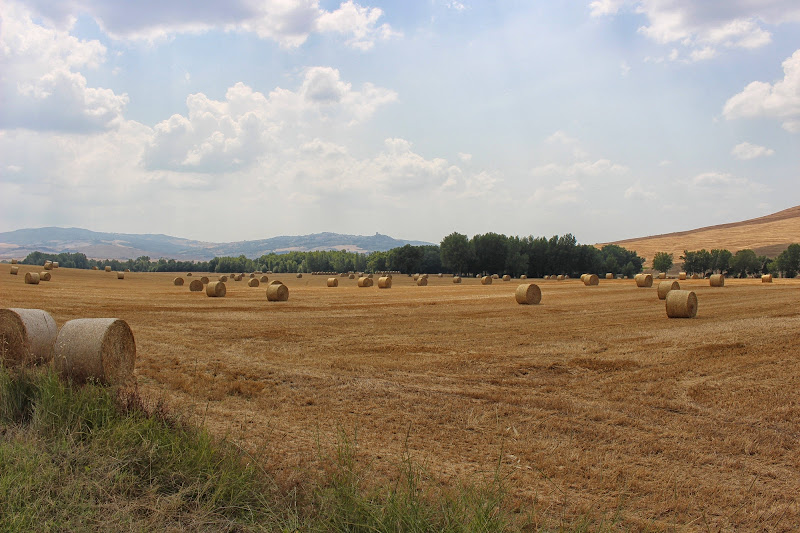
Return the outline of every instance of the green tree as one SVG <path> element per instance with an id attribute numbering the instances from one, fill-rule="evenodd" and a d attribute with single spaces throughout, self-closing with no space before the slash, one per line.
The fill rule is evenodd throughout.
<path id="1" fill-rule="evenodd" d="M 454 232 L 441 239 L 440 248 L 440 256 L 443 267 L 456 274 L 462 274 L 465 269 L 473 258 L 474 252 L 466 235 Z"/>
<path id="2" fill-rule="evenodd" d="M 710 270 L 721 273 L 725 272 L 729 269 L 731 258 L 732 260 L 733 255 L 728 249 L 712 249 L 711 252 Z"/>
<path id="3" fill-rule="evenodd" d="M 665 252 L 658 252 L 654 255 L 653 262 L 653 268 L 661 272 L 667 272 L 672 268 L 673 264 L 673 254 Z"/>
<path id="4" fill-rule="evenodd" d="M 729 267 L 729 273 L 735 277 L 745 277 L 760 272 L 763 265 L 756 255 L 754 251 L 750 249 L 743 249 L 737 251 L 731 259 Z"/>
<path id="5" fill-rule="evenodd" d="M 490 232 L 482 235 L 480 234 L 473 236 L 471 242 L 475 252 L 474 272 L 500 273 L 503 271 L 507 254 L 507 236 Z"/>
<path id="6" fill-rule="evenodd" d="M 785 277 L 792 278 L 796 277 L 800 268 L 800 244 L 795 243 L 788 246 L 776 259 L 776 264 L 777 268 Z"/>

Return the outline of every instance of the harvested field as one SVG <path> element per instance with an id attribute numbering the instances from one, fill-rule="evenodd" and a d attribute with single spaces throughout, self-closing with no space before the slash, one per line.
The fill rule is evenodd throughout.
<path id="1" fill-rule="evenodd" d="M 727 279 L 724 287 L 710 288 L 708 280 L 681 280 L 681 288 L 696 292 L 700 307 L 695 319 L 669 320 L 655 288 L 637 288 L 634 280 L 606 280 L 589 291 L 578 278 L 561 281 L 532 280 L 542 289 L 541 305 L 516 305 L 513 284 L 481 285 L 480 279 L 429 278 L 428 288 L 417 287 L 410 276 L 394 276 L 392 290 L 357 287 L 356 280 L 342 278 L 336 291 L 327 290 L 325 276 L 272 275 L 291 290 L 288 302 L 268 302 L 263 291 L 232 283 L 225 298 L 210 298 L 173 285 L 174 273 L 137 274 L 123 284 L 94 272 L 62 268 L 45 287 L 28 285 L 0 264 L 0 291 L 3 307 L 34 308 L 49 311 L 59 326 L 74 318 L 115 317 L 125 320 L 134 332 L 137 349 L 136 377 L 140 391 L 154 401 L 162 399 L 212 430 L 265 457 L 283 487 L 293 487 L 318 466 L 318 443 L 333 443 L 339 430 L 358 435 L 358 455 L 377 476 L 394 476 L 406 450 L 439 483 L 491 479 L 499 462 L 511 509 L 526 513 L 533 509 L 552 518 L 617 516 L 624 530 L 742 530 L 795 531 L 800 523 L 800 353 L 800 280 Z M 20 265 L 23 274 L 39 267 Z"/>

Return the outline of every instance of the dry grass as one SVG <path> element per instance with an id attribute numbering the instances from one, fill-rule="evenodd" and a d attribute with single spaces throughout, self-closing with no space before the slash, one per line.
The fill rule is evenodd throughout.
<path id="1" fill-rule="evenodd" d="M 272 443 L 268 462 L 283 487 L 300 486 L 320 465 L 315 459 L 318 442 L 333 442 L 341 428 L 359 430 L 358 459 L 368 463 L 376 478 L 392 476 L 407 450 L 442 485 L 485 478 L 500 468 L 506 477 L 509 507 L 522 513 L 533 510 L 554 518 L 617 513 L 622 527 L 634 530 L 742 530 L 795 531 L 800 520 L 800 399 L 798 280 L 727 280 L 724 288 L 710 288 L 707 280 L 685 280 L 680 287 L 696 292 L 700 303 L 695 320 L 669 320 L 655 289 L 638 289 L 632 280 L 610 280 L 587 292 L 580 280 L 536 281 L 543 293 L 542 305 L 517 306 L 512 288 L 505 284 L 482 286 L 479 279 L 464 278 L 460 285 L 433 276 L 424 290 L 406 276 L 395 276 L 392 291 L 357 288 L 355 280 L 342 279 L 338 291 L 325 290 L 326 277 L 274 275 L 290 289 L 293 297 L 279 306 L 267 302 L 264 292 L 233 285 L 224 300 L 200 297 L 172 284 L 171 274 L 140 274 L 121 286 L 104 276 L 62 268 L 45 292 L 7 274 L 11 265 L 0 265 L 0 291 L 7 307 L 40 308 L 51 313 L 59 325 L 72 318 L 114 316 L 127 320 L 135 334 L 138 354 L 136 375 L 141 392 L 188 412 L 217 435 L 224 435 L 257 452 L 264 441 Z"/>

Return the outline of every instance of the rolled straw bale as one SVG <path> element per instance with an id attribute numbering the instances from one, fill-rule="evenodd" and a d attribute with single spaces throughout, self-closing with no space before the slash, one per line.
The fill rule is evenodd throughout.
<path id="1" fill-rule="evenodd" d="M 460 276 L 454 276 L 453 279 L 453 283 L 455 284 L 459 284 L 463 281 L 462 280 Z"/>
<path id="2" fill-rule="evenodd" d="M 638 287 L 642 287 L 646 288 L 648 287 L 652 287 L 653 283 L 653 278 L 651 274 L 646 274 L 640 273 L 635 276 L 635 281 Z"/>
<path id="3" fill-rule="evenodd" d="M 50 261 L 46 261 L 43 266 L 44 270 L 52 270 L 53 266 L 52 262 Z"/>
<path id="4" fill-rule="evenodd" d="M 530 305 L 539 304 L 541 300 L 541 291 L 537 284 L 531 283 L 523 284 L 518 286 L 515 292 L 515 298 L 518 304 Z"/>
<path id="5" fill-rule="evenodd" d="M 263 283 L 267 283 L 269 280 L 268 276 L 264 275 L 262 275 L 259 279 L 259 281 Z"/>
<path id="6" fill-rule="evenodd" d="M 174 277 L 173 284 L 176 286 L 183 286 L 184 284 L 184 279 L 181 277 L 176 277 L 175 279 Z"/>
<path id="7" fill-rule="evenodd" d="M 92 270 L 99 270 L 97 266 L 92 266 Z"/>
<path id="8" fill-rule="evenodd" d="M 17 264 L 17 259 L 11 259 L 11 263 L 12 265 Z"/>
<path id="9" fill-rule="evenodd" d="M 697 297 L 693 291 L 681 290 L 670 290 L 666 296 L 666 310 L 668 318 L 692 318 L 696 316 L 698 306 Z"/>
<path id="10" fill-rule="evenodd" d="M 358 278 L 357 285 L 359 287 L 369 287 L 373 286 L 373 284 L 372 279 L 365 276 L 363 276 Z"/>
<path id="11" fill-rule="evenodd" d="M 267 288 L 266 294 L 268 301 L 287 301 L 289 296 L 289 291 L 287 287 L 281 283 L 276 283 L 272 282 Z"/>
<path id="12" fill-rule="evenodd" d="M 280 281 L 278 280 L 274 280 L 269 283 L 271 285 L 279 285 L 284 284 Z"/>
<path id="13" fill-rule="evenodd" d="M 124 384 L 133 378 L 136 354 L 135 340 L 129 325 L 123 320 L 115 318 L 90 318 L 72 320 L 65 323 L 60 330 L 55 344 L 54 367 L 57 373 L 78 383 L 94 380 L 106 385 L 119 385 Z"/>
<path id="14" fill-rule="evenodd" d="M 420 277 L 417 281 L 417 286 L 427 286 L 428 284 L 428 278 L 426 277 Z"/>
<path id="15" fill-rule="evenodd" d="M 441 278 L 443 278 L 443 273 L 438 273 L 438 277 Z"/>
<path id="16" fill-rule="evenodd" d="M 425 273 L 420 276 L 427 279 L 430 276 L 426 273 Z"/>
<path id="17" fill-rule="evenodd" d="M 483 276 L 481 279 L 481 284 L 484 285 L 491 285 L 492 283 L 492 278 L 489 276 Z"/>
<path id="18" fill-rule="evenodd" d="M 209 282 L 206 288 L 206 292 L 207 296 L 212 297 L 224 297 L 226 294 L 226 287 L 224 282 L 217 281 Z"/>
<path id="19" fill-rule="evenodd" d="M 608 273 L 606 273 L 605 278 L 608 279 L 614 279 L 614 274 L 610 272 Z"/>
<path id="20" fill-rule="evenodd" d="M 523 280 L 527 279 L 527 275 L 526 274 L 522 274 L 520 277 L 521 280 Z"/>
<path id="21" fill-rule="evenodd" d="M 709 281 L 711 287 L 723 287 L 724 285 L 724 281 L 725 279 L 724 274 L 714 274 L 710 276 Z"/>
<path id="22" fill-rule="evenodd" d="M 772 275 L 773 274 L 764 274 L 766 275 L 762 275 L 761 278 L 762 283 L 772 283 L 773 280 Z"/>
<path id="23" fill-rule="evenodd" d="M 10 274 L 13 275 L 18 275 L 19 267 L 17 266 L 12 266 L 10 270 Z"/>
<path id="24" fill-rule="evenodd" d="M 228 280 L 228 276 L 224 275 L 221 276 L 217 279 L 222 282 L 227 282 Z"/>
<path id="25" fill-rule="evenodd" d="M 557 278 L 558 281 L 561 281 L 565 279 L 565 275 L 558 275 Z"/>
<path id="26" fill-rule="evenodd" d="M 694 280 L 700 279 L 700 275 L 696 273 L 694 273 L 691 275 L 691 279 Z"/>
<path id="27" fill-rule="evenodd" d="M 550 280 L 550 275 L 545 275 L 544 278 L 546 280 Z"/>
<path id="28" fill-rule="evenodd" d="M 125 272 L 118 271 L 117 274 L 117 279 L 124 279 L 125 274 L 123 273 Z"/>
<path id="29" fill-rule="evenodd" d="M 47 282 L 51 281 L 51 273 L 47 271 L 46 271 L 39 273 L 40 281 L 47 281 Z"/>
<path id="30" fill-rule="evenodd" d="M 570 276 L 567 274 L 565 274 L 564 277 L 564 279 L 570 279 Z"/>
<path id="31" fill-rule="evenodd" d="M 210 281 L 208 277 L 206 276 L 202 276 L 200 279 L 201 282 L 205 285 L 207 285 L 209 282 Z"/>
<path id="32" fill-rule="evenodd" d="M 355 274 L 352 274 L 352 273 L 348 275 L 348 278 L 351 279 L 355 279 Z"/>
<path id="33" fill-rule="evenodd" d="M 331 277 L 327 279 L 327 287 L 338 287 L 338 279 L 339 278 Z"/>
<path id="34" fill-rule="evenodd" d="M 249 279 L 250 277 L 251 279 L 255 277 L 255 274 L 254 273 L 250 273 L 249 275 Z"/>
<path id="35" fill-rule="evenodd" d="M 504 281 L 509 281 L 511 280 L 511 276 L 507 274 L 502 277 L 503 282 Z"/>
<path id="36" fill-rule="evenodd" d="M 373 279 L 373 274 L 371 273 L 367 275 L 368 278 Z"/>
<path id="37" fill-rule="evenodd" d="M 105 266 L 104 269 L 105 272 L 110 272 L 112 271 L 111 266 Z"/>
<path id="38" fill-rule="evenodd" d="M 585 286 L 595 286 L 599 285 L 599 277 L 595 274 L 586 274 L 583 278 L 583 282 Z"/>
<path id="39" fill-rule="evenodd" d="M 662 300 L 666 299 L 667 293 L 673 290 L 680 290 L 680 284 L 676 281 L 663 281 L 658 284 L 657 288 L 658 298 Z"/>
<path id="40" fill-rule="evenodd" d="M 202 281 L 198 280 L 200 279 L 195 279 L 190 282 L 189 286 L 189 290 L 192 292 L 197 292 L 202 291 L 204 287 Z"/>
<path id="41" fill-rule="evenodd" d="M 413 281 L 417 282 L 416 281 L 420 278 L 420 275 L 418 274 L 414 274 L 412 277 Z"/>
<path id="42" fill-rule="evenodd" d="M 679 272 L 679 280 L 686 280 L 687 278 L 687 273 L 685 272 Z"/>
<path id="43" fill-rule="evenodd" d="M 253 278 L 248 281 L 248 286 L 251 287 L 258 287 L 260 283 L 258 278 Z"/>
<path id="44" fill-rule="evenodd" d="M 658 274 L 658 279 L 666 279 L 666 273 L 664 272 L 662 272 Z"/>
<path id="45" fill-rule="evenodd" d="M 192 277 L 192 273 L 190 272 L 189 272 L 185 275 L 188 277 Z"/>
<path id="46" fill-rule="evenodd" d="M 234 276 L 234 281 L 242 281 L 243 276 L 242 274 L 238 274 Z"/>
<path id="47" fill-rule="evenodd" d="M 585 274 L 581 274 L 580 278 L 582 282 L 584 281 L 586 277 L 590 275 L 590 274 L 583 273 Z"/>
<path id="48" fill-rule="evenodd" d="M 302 273 L 297 273 L 296 277 L 298 278 L 302 278 Z"/>
<path id="49" fill-rule="evenodd" d="M 39 284 L 40 278 L 40 277 L 39 273 L 31 272 L 27 272 L 25 275 L 25 283 L 28 284 Z"/>
<path id="50" fill-rule="evenodd" d="M 59 262 L 54 262 L 56 261 L 52 262 L 52 265 L 54 269 L 60 268 L 59 267 Z"/>
<path id="51" fill-rule="evenodd" d="M 381 289 L 390 289 L 392 285 L 392 278 L 387 276 L 383 276 L 378 278 L 378 288 Z"/>
<path id="52" fill-rule="evenodd" d="M 498 274 L 494 274 L 491 276 L 493 280 L 495 279 L 499 279 L 499 275 Z"/>
<path id="53" fill-rule="evenodd" d="M 54 320 L 50 314 L 45 311 L 37 309 L 8 308 L 10 309 L 0 309 L 0 366 L 14 367 L 34 364 L 47 363 L 52 360 L 58 329 Z"/>
<path id="54" fill-rule="evenodd" d="M 340 277 L 348 277 L 348 274 L 343 272 L 343 273 L 340 274 Z"/>

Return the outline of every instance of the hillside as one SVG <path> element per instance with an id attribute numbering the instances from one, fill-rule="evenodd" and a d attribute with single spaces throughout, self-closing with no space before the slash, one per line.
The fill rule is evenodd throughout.
<path id="1" fill-rule="evenodd" d="M 734 253 L 741 249 L 752 249 L 759 255 L 776 256 L 792 243 L 800 243 L 800 205 L 769 215 L 744 221 L 705 227 L 687 231 L 615 241 L 609 244 L 616 244 L 636 252 L 647 259 L 648 265 L 656 253 L 661 251 L 672 253 L 677 264 L 684 250 L 724 248 Z M 610 243 L 603 243 L 596 246 L 602 246 Z"/>
<path id="2" fill-rule="evenodd" d="M 299 236 L 282 236 L 258 240 L 218 243 L 199 241 L 158 234 L 101 233 L 79 228 L 45 227 L 47 228 L 23 229 L 8 232 L 0 232 L 0 259 L 23 258 L 33 251 L 48 253 L 84 253 L 88 258 L 109 259 L 134 259 L 141 256 L 148 256 L 154 259 L 163 257 L 181 260 L 208 260 L 216 256 L 236 256 L 243 255 L 253 258 L 273 252 L 282 253 L 291 251 L 344 250 L 359 252 L 384 251 L 407 244 L 417 245 L 430 244 L 425 242 L 401 240 L 377 233 L 370 236 L 337 234 L 328 232 Z"/>

